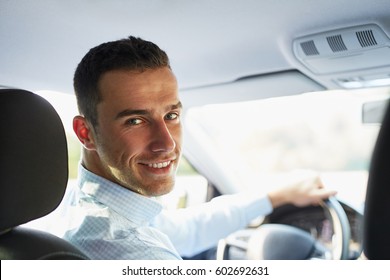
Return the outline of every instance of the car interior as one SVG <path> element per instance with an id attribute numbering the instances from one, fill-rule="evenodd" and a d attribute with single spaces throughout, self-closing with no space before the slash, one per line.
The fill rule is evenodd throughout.
<path id="1" fill-rule="evenodd" d="M 377 259 L 390 260 L 390 203 L 390 179 L 389 164 L 390 110 L 386 107 L 390 96 L 390 0 L 340 0 L 336 1 L 304 0 L 246 0 L 152 1 L 124 0 L 102 1 L 19 0 L 0 2 L 0 114 L 1 132 L 0 259 L 88 259 L 84 254 L 60 238 L 45 232 L 21 226 L 53 212 L 60 203 L 67 187 L 70 183 L 68 165 L 71 159 L 69 137 L 64 131 L 64 119 L 59 118 L 59 111 L 72 111 L 61 103 L 55 108 L 39 96 L 52 97 L 59 93 L 74 98 L 72 79 L 77 64 L 89 49 L 101 43 L 127 37 L 131 35 L 152 41 L 166 51 L 179 84 L 180 95 L 184 106 L 183 123 L 185 144 L 182 151 L 186 163 L 206 180 L 205 201 L 217 196 L 251 189 L 250 185 L 258 185 L 260 177 L 272 177 L 289 169 L 289 158 L 297 158 L 302 168 L 313 167 L 305 161 L 310 154 L 325 165 L 332 160 L 338 163 L 349 148 L 355 153 L 346 166 L 353 171 L 364 169 L 365 178 L 355 176 L 353 182 L 340 181 L 340 190 L 337 196 L 326 201 L 320 206 L 312 206 L 301 209 L 287 204 L 246 228 L 223 239 L 213 249 L 188 259 Z M 264 133 L 272 130 L 271 124 L 280 124 L 282 118 L 291 119 L 303 113 L 304 127 L 321 132 L 318 143 L 334 147 L 334 153 L 322 147 L 318 153 L 308 149 L 313 139 L 297 126 L 284 125 L 299 135 L 292 140 L 276 129 L 276 135 L 265 139 Z M 358 126 L 370 131 L 370 135 L 346 135 L 346 122 L 338 121 L 331 135 L 326 130 L 326 125 L 319 116 L 336 108 L 358 120 Z M 264 167 L 264 171 L 249 176 L 242 170 L 247 166 Z M 296 139 L 303 140 L 300 158 L 288 150 L 297 147 Z M 322 93 L 315 106 L 306 102 L 316 91 Z M 271 159 L 271 152 L 278 149 L 279 163 Z M 345 136 L 345 145 L 336 148 L 336 143 Z M 261 131 L 250 130 L 259 124 L 264 125 Z M 272 164 L 280 166 L 284 164 L 274 175 Z M 336 167 L 327 167 L 322 171 L 338 171 Z M 358 196 L 358 205 L 348 202 Z M 267 148 L 258 153 L 260 143 Z M 245 141 L 244 135 L 257 136 Z M 365 141 L 372 138 L 372 149 Z M 277 110 L 275 106 L 282 103 L 284 107 Z M 242 147 L 246 151 L 236 157 Z M 256 115 L 247 109 L 252 107 Z M 348 105 L 355 106 L 353 112 Z"/>

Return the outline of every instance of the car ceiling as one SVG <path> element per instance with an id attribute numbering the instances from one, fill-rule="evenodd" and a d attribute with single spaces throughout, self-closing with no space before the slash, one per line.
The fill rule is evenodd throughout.
<path id="1" fill-rule="evenodd" d="M 195 1 L 177 0 L 153 0 L 147 1 L 125 0 L 66 1 L 54 0 L 1 0 L 0 7 L 0 85 L 7 87 L 16 87 L 32 90 L 53 90 L 72 93 L 72 80 L 74 69 L 85 53 L 92 47 L 103 42 L 123 38 L 130 35 L 138 36 L 156 43 L 167 52 L 171 59 L 172 66 L 178 78 L 181 89 L 190 93 L 195 89 L 202 89 L 199 97 L 209 95 L 208 87 L 218 92 L 217 87 L 237 81 L 251 85 L 251 80 L 278 85 L 271 87 L 267 86 L 261 90 L 283 94 L 289 90 L 293 93 L 297 92 L 338 87 L 331 80 L 333 73 L 314 75 L 293 54 L 293 40 L 302 36 L 343 28 L 368 24 L 377 24 L 388 37 L 390 33 L 390 0 L 339 0 L 335 1 L 299 0 L 239 0 L 199 0 Z M 382 67 L 387 74 L 388 69 Z"/>

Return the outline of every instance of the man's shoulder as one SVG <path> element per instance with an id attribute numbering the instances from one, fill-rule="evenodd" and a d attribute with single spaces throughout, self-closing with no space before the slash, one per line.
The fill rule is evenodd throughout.
<path id="1" fill-rule="evenodd" d="M 172 245 L 168 238 L 158 230 L 151 227 L 144 227 L 132 228 L 127 230 L 119 229 L 102 230 L 99 232 L 92 232 L 85 228 L 81 227 L 75 231 L 68 232 L 64 237 L 72 243 L 86 254 L 92 259 L 104 259 L 108 260 L 112 259 L 133 260 L 145 260 L 149 259 L 153 260 L 176 259 L 182 259 Z M 98 221 L 94 221 L 104 223 L 104 221 Z M 103 225 L 103 228 L 109 229 Z"/>

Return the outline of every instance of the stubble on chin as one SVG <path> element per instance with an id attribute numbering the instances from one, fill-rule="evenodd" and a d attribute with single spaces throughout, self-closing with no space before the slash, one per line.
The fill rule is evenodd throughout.
<path id="1" fill-rule="evenodd" d="M 147 179 L 143 180 L 141 179 L 137 180 L 133 178 L 129 178 L 122 180 L 120 180 L 119 184 L 128 189 L 141 195 L 148 197 L 158 197 L 169 193 L 173 190 L 175 183 L 175 174 L 172 177 L 164 179 L 148 181 Z"/>

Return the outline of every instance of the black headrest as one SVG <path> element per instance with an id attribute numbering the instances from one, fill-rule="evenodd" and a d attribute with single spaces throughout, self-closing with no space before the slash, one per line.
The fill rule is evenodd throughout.
<path id="1" fill-rule="evenodd" d="M 39 96 L 27 91 L 14 89 L 0 89 L 0 173 L 0 231 L 5 230 L 41 217 L 51 212 L 58 206 L 62 199 L 66 188 L 68 177 L 68 158 L 66 138 L 62 122 L 54 108 L 44 99 Z"/>
<path id="2" fill-rule="evenodd" d="M 369 174 L 365 204 L 364 221 L 364 239 L 363 243 L 365 256 L 370 259 L 390 259 L 390 173 L 390 108 L 388 105 L 382 124 L 372 156 Z"/>

